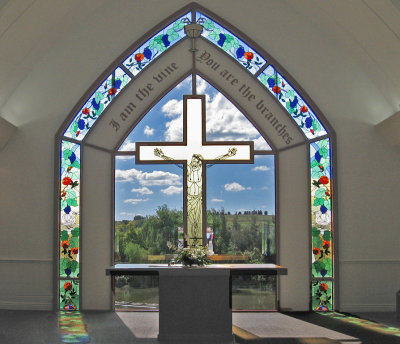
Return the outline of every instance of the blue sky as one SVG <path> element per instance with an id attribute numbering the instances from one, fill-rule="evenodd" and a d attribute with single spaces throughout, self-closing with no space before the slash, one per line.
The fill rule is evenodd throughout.
<path id="1" fill-rule="evenodd" d="M 131 219 L 136 215 L 153 215 L 158 207 L 166 203 L 170 209 L 182 209 L 183 203 L 183 188 L 182 169 L 175 165 L 136 165 L 134 156 L 117 156 L 116 160 L 115 205 L 115 220 Z M 255 164 L 215 164 L 207 169 L 207 208 L 224 209 L 233 213 L 246 210 L 267 210 L 269 214 L 275 214 L 274 155 L 255 155 Z M 204 80 L 198 77 L 197 82 L 197 94 L 206 94 L 206 128 L 208 141 L 242 141 L 254 140 L 256 150 L 270 150 L 269 146 L 244 115 L 235 108 L 231 102 Z M 183 94 L 191 94 L 191 78 L 189 77 L 168 93 L 142 120 L 129 135 L 119 150 L 128 151 L 135 150 L 135 141 L 182 141 L 182 126 Z"/>

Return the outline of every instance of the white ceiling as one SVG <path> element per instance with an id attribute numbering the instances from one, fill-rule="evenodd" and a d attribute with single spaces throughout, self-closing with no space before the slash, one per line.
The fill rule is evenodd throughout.
<path id="1" fill-rule="evenodd" d="M 245 2 L 241 0 L 204 0 L 199 3 L 229 22 L 254 40 L 275 58 L 297 81 L 316 103 L 331 122 L 345 118 L 375 124 L 380 122 L 400 109 L 400 0 L 253 0 Z M 0 0 L 0 115 L 17 127 L 33 120 L 58 116 L 60 125 L 72 108 L 100 74 L 127 48 L 145 33 L 175 11 L 189 3 L 183 0 L 84 0 L 55 1 L 41 0 Z M 43 105 L 47 103 L 51 105 L 43 112 Z"/>

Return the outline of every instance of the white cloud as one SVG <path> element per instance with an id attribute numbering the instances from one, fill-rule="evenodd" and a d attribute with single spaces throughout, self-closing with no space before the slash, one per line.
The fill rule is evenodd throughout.
<path id="1" fill-rule="evenodd" d="M 204 94 L 208 85 L 206 81 L 203 79 L 197 76 L 196 79 L 196 86 L 197 94 Z"/>
<path id="2" fill-rule="evenodd" d="M 223 202 L 225 201 L 220 199 L 214 198 L 210 200 L 212 201 L 210 202 Z"/>
<path id="3" fill-rule="evenodd" d="M 123 170 L 117 169 L 115 172 L 115 180 L 118 182 L 132 182 L 143 172 L 135 169 Z"/>
<path id="4" fill-rule="evenodd" d="M 191 87 L 192 79 L 192 78 L 193 77 L 189 76 L 177 85 L 176 88 L 179 89 L 190 87 Z"/>
<path id="5" fill-rule="evenodd" d="M 146 125 L 144 130 L 144 134 L 147 136 L 152 136 L 154 133 L 154 128 L 151 128 L 147 125 Z"/>
<path id="6" fill-rule="evenodd" d="M 236 182 L 232 182 L 234 183 L 226 184 L 224 186 L 225 190 L 231 192 L 238 192 L 246 190 L 250 190 L 252 188 L 250 187 L 245 187 L 240 184 Z"/>
<path id="7" fill-rule="evenodd" d="M 162 111 L 163 111 L 165 116 L 170 117 L 174 117 L 179 116 L 182 114 L 183 108 L 183 100 L 171 99 L 162 107 Z"/>
<path id="8" fill-rule="evenodd" d="M 166 130 L 164 135 L 166 141 L 182 141 L 183 137 L 183 114 L 182 116 L 183 108 L 183 100 L 178 101 L 177 99 L 172 99 L 165 104 L 162 108 L 162 110 L 165 116 L 172 119 L 166 123 Z"/>
<path id="9" fill-rule="evenodd" d="M 116 156 L 116 159 L 119 160 L 125 161 L 128 160 L 134 159 L 135 157 L 131 155 L 119 155 L 121 156 Z"/>
<path id="10" fill-rule="evenodd" d="M 205 80 L 197 77 L 197 94 L 206 94 L 206 112 L 207 116 L 206 120 L 207 138 L 210 141 L 255 141 L 255 150 L 272 150 L 253 125 L 249 121 L 231 102 L 220 93 L 214 93 L 208 85 Z M 172 99 L 165 104 L 162 108 L 165 116 L 172 119 L 166 125 L 165 139 L 168 141 L 182 141 L 182 124 L 183 100 Z"/>
<path id="11" fill-rule="evenodd" d="M 270 189 L 266 186 L 265 186 L 260 189 L 264 190 L 268 190 Z"/>
<path id="12" fill-rule="evenodd" d="M 141 186 L 157 186 L 178 185 L 182 185 L 181 176 L 168 172 L 161 171 L 145 172 L 136 169 L 122 170 L 115 170 L 115 178 L 117 182 L 131 182 L 138 181 Z"/>
<path id="13" fill-rule="evenodd" d="M 134 192 L 144 195 L 146 194 L 147 195 L 153 194 L 153 190 L 152 192 L 149 188 L 145 187 L 141 187 L 143 188 L 135 188 L 131 189 L 131 192 Z"/>
<path id="14" fill-rule="evenodd" d="M 129 203 L 133 205 L 135 205 L 142 202 L 146 202 L 150 199 L 147 198 L 145 199 L 128 199 L 124 200 L 124 203 Z"/>
<path id="15" fill-rule="evenodd" d="M 254 149 L 257 150 L 272 150 L 271 148 L 264 138 L 260 135 L 257 139 L 254 140 Z"/>
<path id="16" fill-rule="evenodd" d="M 178 142 L 183 140 L 183 122 L 182 115 L 166 123 L 166 130 L 164 136 L 165 136 L 165 140 L 169 142 L 173 141 L 174 142 Z"/>
<path id="17" fill-rule="evenodd" d="M 178 194 L 182 193 L 183 189 L 182 187 L 173 186 L 169 186 L 169 187 L 165 189 L 161 189 L 161 192 L 167 195 L 171 195 Z"/>
<path id="18" fill-rule="evenodd" d="M 151 172 L 142 172 L 140 176 L 138 178 L 140 185 L 147 186 L 154 186 L 175 185 L 180 185 L 182 184 L 181 180 L 181 176 L 169 172 L 159 171 L 155 171 Z"/>
<path id="19" fill-rule="evenodd" d="M 263 165 L 255 167 L 251 170 L 256 171 L 268 171 L 272 169 L 267 166 Z"/>
<path id="20" fill-rule="evenodd" d="M 134 151 L 136 150 L 136 146 L 135 142 L 131 142 L 128 138 L 122 145 L 120 149 L 118 150 L 121 151 Z"/>

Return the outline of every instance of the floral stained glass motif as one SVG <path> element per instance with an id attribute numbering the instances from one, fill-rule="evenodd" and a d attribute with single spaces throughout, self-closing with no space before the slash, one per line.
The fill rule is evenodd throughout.
<path id="1" fill-rule="evenodd" d="M 312 281 L 312 309 L 317 311 L 324 312 L 328 312 L 333 310 L 333 298 L 332 281 L 325 280 Z"/>
<path id="2" fill-rule="evenodd" d="M 184 26 L 191 22 L 191 13 L 189 12 L 173 22 L 152 37 L 131 54 L 122 64 L 135 76 L 153 60 L 160 54 L 185 37 Z"/>
<path id="3" fill-rule="evenodd" d="M 73 139 L 82 140 L 105 109 L 128 83 L 132 79 L 119 67 L 117 67 L 112 74 L 107 77 L 107 78 L 89 98 L 79 111 L 69 126 L 64 135 Z"/>
<path id="4" fill-rule="evenodd" d="M 312 235 L 312 274 L 314 278 L 320 278 L 333 277 L 332 264 L 332 200 L 330 143 L 328 138 L 320 141 L 311 143 L 310 148 L 311 187 Z"/>
<path id="5" fill-rule="evenodd" d="M 203 14 L 199 12 L 196 12 L 196 22 L 202 24 L 203 28 L 202 36 L 222 49 L 241 64 L 254 75 L 267 61 L 253 49 L 225 28 Z"/>
<path id="6" fill-rule="evenodd" d="M 297 92 L 271 64 L 257 77 L 261 82 L 279 101 L 301 129 L 308 139 L 319 137 L 327 134 L 327 132 L 321 123 L 308 105 Z"/>
<path id="7" fill-rule="evenodd" d="M 60 309 L 68 311 L 74 311 L 79 309 L 79 280 L 75 279 L 71 279 L 67 280 L 60 280 Z"/>
<path id="8" fill-rule="evenodd" d="M 80 213 L 79 209 L 80 195 L 80 145 L 66 141 L 62 141 L 61 159 L 60 190 L 60 209 L 61 213 L 59 238 L 60 242 L 59 246 L 60 250 L 60 277 L 70 278 L 79 277 L 79 235 L 80 231 L 79 224 L 79 217 Z"/>

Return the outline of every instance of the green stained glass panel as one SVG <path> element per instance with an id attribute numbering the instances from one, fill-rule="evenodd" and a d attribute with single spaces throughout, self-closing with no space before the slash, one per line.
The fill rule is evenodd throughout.
<path id="1" fill-rule="evenodd" d="M 60 277 L 79 277 L 79 227 L 72 229 L 65 229 L 60 232 Z"/>
<path id="2" fill-rule="evenodd" d="M 313 226 L 312 233 L 312 246 L 313 244 L 312 253 L 312 273 L 313 277 L 332 277 L 332 252 L 331 231 L 319 229 Z"/>
<path id="3" fill-rule="evenodd" d="M 189 12 L 184 15 L 170 24 L 153 36 L 132 53 L 122 64 L 135 76 L 143 70 L 148 64 L 165 51 L 186 36 L 184 30 L 185 25 L 191 22 L 191 13 Z"/>
<path id="4" fill-rule="evenodd" d="M 277 72 L 275 68 L 270 64 L 258 77 L 259 81 L 274 95 L 294 120 L 301 129 L 308 139 L 319 137 L 327 134 L 327 132 L 319 120 L 310 107 L 299 94 L 281 74 Z"/>
<path id="5" fill-rule="evenodd" d="M 202 36 L 223 50 L 246 68 L 250 73 L 255 74 L 266 62 L 266 60 L 252 48 L 231 32 L 202 13 L 198 12 L 196 14 L 196 22 L 202 24 L 203 28 Z"/>
<path id="6" fill-rule="evenodd" d="M 60 310 L 67 310 L 71 311 L 75 310 L 79 310 L 79 280 L 75 279 L 68 279 L 64 280 L 60 280 L 59 286 L 60 290 Z"/>
<path id="7" fill-rule="evenodd" d="M 318 280 L 320 281 L 312 281 L 312 309 L 318 311 L 333 311 L 333 290 L 332 288 L 333 282 L 328 280 L 324 281 Z"/>
<path id="8" fill-rule="evenodd" d="M 64 134 L 67 137 L 79 140 L 83 139 L 105 109 L 128 83 L 131 79 L 122 68 L 117 67 L 101 84 L 80 109 Z"/>

